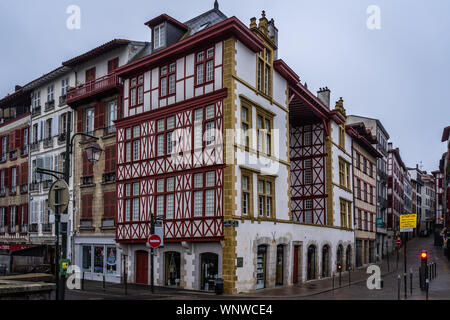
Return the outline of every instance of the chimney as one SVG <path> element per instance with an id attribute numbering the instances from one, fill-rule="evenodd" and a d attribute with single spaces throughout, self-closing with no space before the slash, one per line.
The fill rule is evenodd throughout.
<path id="1" fill-rule="evenodd" d="M 278 48 L 278 30 L 275 25 L 274 19 L 273 18 L 269 21 L 268 26 L 269 36 L 272 38 L 275 45 Z M 278 49 L 274 51 L 274 60 L 278 60 Z"/>
<path id="2" fill-rule="evenodd" d="M 392 150 L 393 149 L 393 145 L 392 142 L 389 142 L 388 145 L 388 150 Z"/>
<path id="3" fill-rule="evenodd" d="M 15 87 L 15 91 L 17 91 L 21 89 L 23 87 L 19 85 L 16 85 Z"/>
<path id="4" fill-rule="evenodd" d="M 219 4 L 217 0 L 215 0 L 214 5 L 214 10 L 217 10 L 215 11 L 219 10 Z"/>
<path id="5" fill-rule="evenodd" d="M 326 87 L 324 88 L 319 88 L 321 89 L 317 92 L 317 96 L 320 101 L 329 109 L 330 109 L 330 90 Z"/>

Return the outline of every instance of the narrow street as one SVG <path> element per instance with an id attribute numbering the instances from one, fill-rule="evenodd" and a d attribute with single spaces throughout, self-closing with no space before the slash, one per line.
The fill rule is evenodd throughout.
<path id="1" fill-rule="evenodd" d="M 104 291 L 101 282 L 86 281 L 84 291 L 76 290 L 66 291 L 66 300 L 196 300 L 299 300 L 398 300 L 398 275 L 403 275 L 404 268 L 403 261 L 403 251 L 400 249 L 398 269 L 396 267 L 396 255 L 390 256 L 390 267 L 388 272 L 386 263 L 383 264 L 381 269 L 383 274 L 384 286 L 382 290 L 369 290 L 365 282 L 369 276 L 366 272 L 366 268 L 361 269 L 351 275 L 351 286 L 348 286 L 348 274 L 343 275 L 340 289 L 337 276 L 335 280 L 335 290 L 331 290 L 331 279 L 309 282 L 298 287 L 277 288 L 260 291 L 251 294 L 229 295 L 217 295 L 210 293 L 155 287 L 155 293 L 152 294 L 149 286 L 140 286 L 129 284 L 126 296 L 124 286 L 107 283 Z M 421 250 L 428 250 L 429 255 L 428 262 L 437 262 L 436 278 L 430 281 L 429 292 L 429 300 L 450 299 L 450 263 L 444 255 L 441 249 L 433 246 L 433 238 L 428 238 L 416 238 L 409 241 L 407 245 L 407 268 L 408 272 L 407 283 L 407 300 L 426 300 L 425 292 L 420 290 L 418 273 L 420 264 L 419 254 Z M 410 293 L 410 268 L 413 272 L 413 294 Z M 401 283 L 400 298 L 404 301 L 404 280 L 402 277 Z"/>

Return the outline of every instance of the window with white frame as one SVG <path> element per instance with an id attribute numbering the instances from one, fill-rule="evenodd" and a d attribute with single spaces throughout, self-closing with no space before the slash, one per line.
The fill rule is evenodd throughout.
<path id="1" fill-rule="evenodd" d="M 40 91 L 35 91 L 32 95 L 32 107 L 35 108 L 39 107 L 40 105 Z"/>
<path id="2" fill-rule="evenodd" d="M 49 102 L 54 101 L 54 86 L 53 84 L 47 87 L 47 101 Z"/>
<path id="3" fill-rule="evenodd" d="M 173 177 L 166 179 L 166 190 L 167 194 L 166 197 L 166 219 L 173 219 L 174 215 L 174 193 L 173 195 L 174 189 L 174 179 Z"/>
<path id="4" fill-rule="evenodd" d="M 17 172 L 17 167 L 12 167 L 11 170 L 11 193 L 15 193 L 16 192 Z"/>
<path id="5" fill-rule="evenodd" d="M 10 209 L 10 230 L 11 232 L 15 232 L 16 220 L 15 222 L 16 216 L 16 210 L 17 210 L 16 206 L 11 206 Z"/>
<path id="6" fill-rule="evenodd" d="M 163 47 L 165 44 L 165 27 L 164 23 L 163 23 L 159 25 L 155 27 L 154 26 L 153 35 L 154 49 L 157 49 Z"/>
<path id="7" fill-rule="evenodd" d="M 4 233 L 5 231 L 5 207 L 0 207 L 0 233 Z"/>
<path id="8" fill-rule="evenodd" d="M 107 103 L 106 114 L 106 125 L 109 131 L 114 130 L 115 128 L 114 121 L 117 120 L 117 100 L 113 100 Z"/>
<path id="9" fill-rule="evenodd" d="M 94 132 L 94 119 L 95 115 L 94 112 L 94 108 L 89 108 L 85 109 L 85 131 L 86 133 L 90 133 Z"/>
<path id="10" fill-rule="evenodd" d="M 67 94 L 67 90 L 69 85 L 69 78 L 66 78 L 61 81 L 61 95 L 64 96 Z"/>
<path id="11" fill-rule="evenodd" d="M 140 192 L 139 187 L 139 183 L 133 183 L 133 221 L 139 221 L 139 196 Z"/>
<path id="12" fill-rule="evenodd" d="M 212 82 L 214 79 L 214 47 L 211 47 L 196 54 L 196 85 L 201 85 L 205 83 Z"/>

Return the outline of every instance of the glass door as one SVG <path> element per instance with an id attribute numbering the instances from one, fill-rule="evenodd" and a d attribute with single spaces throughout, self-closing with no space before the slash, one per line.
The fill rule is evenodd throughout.
<path id="1" fill-rule="evenodd" d="M 256 289 L 261 289 L 265 288 L 266 268 L 266 255 L 267 247 L 265 246 L 260 246 L 258 247 L 257 258 L 257 278 Z"/>

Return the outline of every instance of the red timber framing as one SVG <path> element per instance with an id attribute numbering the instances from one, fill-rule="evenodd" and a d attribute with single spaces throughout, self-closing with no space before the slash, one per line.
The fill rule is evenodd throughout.
<path id="1" fill-rule="evenodd" d="M 291 200 L 292 218 L 294 222 L 319 225 L 327 225 L 326 214 L 327 197 L 326 188 L 326 163 L 327 155 L 325 147 L 326 138 L 329 134 L 328 129 L 329 121 L 333 121 L 334 117 L 330 110 L 325 106 L 300 83 L 290 81 L 290 101 L 289 105 L 290 115 L 290 141 L 291 181 Z M 277 62 L 276 68 L 281 70 L 281 72 L 289 72 L 288 67 L 281 62 Z M 291 79 L 295 79 L 295 75 L 291 73 Z"/>
<path id="2" fill-rule="evenodd" d="M 223 219 L 223 200 L 224 173 L 222 140 L 223 132 L 223 100 L 227 95 L 227 89 L 222 89 L 203 96 L 185 101 L 166 108 L 151 111 L 116 122 L 117 132 L 117 168 L 116 241 L 120 243 L 144 243 L 150 234 L 150 214 L 165 216 L 164 230 L 165 242 L 222 241 L 224 236 Z M 215 138 L 211 144 L 207 145 L 207 128 L 215 128 Z M 195 185 L 194 177 L 199 173 L 203 174 L 203 183 Z M 177 158 L 171 157 L 169 145 L 177 152 L 185 151 Z M 195 132 L 201 132 L 202 144 L 195 143 Z M 195 206 L 194 192 L 202 192 L 201 198 L 197 198 L 197 206 Z M 136 139 L 139 143 L 139 149 L 133 146 Z M 127 145 L 131 142 L 131 157 L 129 146 L 127 155 Z M 134 150 L 139 150 L 137 160 Z M 134 193 L 134 184 L 139 191 Z M 211 202 L 207 205 L 206 200 L 207 196 Z M 205 179 L 208 172 L 209 180 Z M 139 209 L 132 210 L 138 205 Z M 138 137 L 133 133 L 139 133 Z M 201 209 L 199 204 L 201 199 Z"/>

